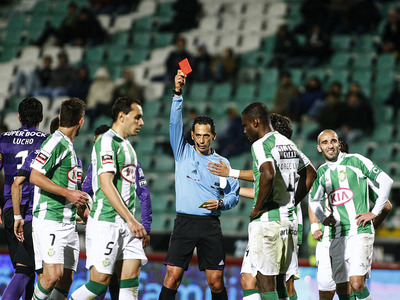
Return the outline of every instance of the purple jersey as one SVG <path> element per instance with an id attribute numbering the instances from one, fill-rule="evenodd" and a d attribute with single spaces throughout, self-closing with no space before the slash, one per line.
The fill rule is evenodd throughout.
<path id="1" fill-rule="evenodd" d="M 5 180 L 4 191 L 5 204 L 4 209 L 12 207 L 11 192 L 11 186 L 18 171 L 23 165 L 30 152 L 39 149 L 45 139 L 47 138 L 48 134 L 41 132 L 35 127 L 30 127 L 22 126 L 21 128 L 1 134 L 0 139 L 0 169 L 4 167 Z M 30 187 L 25 185 L 22 190 L 22 205 L 26 204 L 29 200 L 30 192 Z"/>
<path id="2" fill-rule="evenodd" d="M 136 171 L 136 192 L 140 200 L 142 224 L 147 232 L 149 233 L 151 229 L 152 215 L 152 210 L 150 194 L 145 176 L 141 165 L 138 160 Z M 82 191 L 86 192 L 93 198 L 92 181 L 92 164 L 90 164 L 87 171 L 87 174 L 82 186 Z"/>

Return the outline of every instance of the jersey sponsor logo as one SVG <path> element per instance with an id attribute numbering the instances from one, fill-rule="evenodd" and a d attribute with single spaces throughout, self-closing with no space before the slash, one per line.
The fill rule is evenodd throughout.
<path id="1" fill-rule="evenodd" d="M 139 186 L 142 187 L 147 186 L 147 182 L 146 179 L 141 179 L 143 180 L 139 180 Z"/>
<path id="2" fill-rule="evenodd" d="M 289 144 L 287 145 L 276 145 L 276 147 L 280 156 L 280 159 L 291 159 L 300 158 L 299 153 L 297 149 L 294 145 Z"/>
<path id="3" fill-rule="evenodd" d="M 346 172 L 342 170 L 342 171 L 339 172 L 338 177 L 339 180 L 342 181 L 346 180 L 347 176 Z"/>
<path id="4" fill-rule="evenodd" d="M 329 203 L 333 206 L 339 206 L 343 205 L 352 200 L 354 196 L 354 192 L 351 189 L 347 188 L 338 188 L 329 193 L 328 196 Z"/>
<path id="5" fill-rule="evenodd" d="M 43 150 L 41 150 L 39 154 L 37 156 L 35 160 L 40 163 L 40 164 L 45 165 L 47 161 L 48 161 L 51 156 L 52 155 L 47 152 Z"/>
<path id="6" fill-rule="evenodd" d="M 82 169 L 77 166 L 75 166 L 69 170 L 67 174 L 68 180 L 73 183 L 76 184 L 82 180 Z"/>
<path id="7" fill-rule="evenodd" d="M 26 137 L 45 137 L 48 135 L 44 133 L 39 131 L 20 131 L 16 130 L 18 131 L 11 131 L 4 133 L 4 136 L 9 136 Z"/>
<path id="8" fill-rule="evenodd" d="M 114 163 L 113 160 L 113 152 L 109 151 L 105 151 L 100 154 L 101 156 L 101 161 L 102 165 L 108 164 L 112 164 Z"/>
<path id="9" fill-rule="evenodd" d="M 120 173 L 123 179 L 124 179 L 132 184 L 135 184 L 136 182 L 136 165 L 132 164 L 130 164 L 121 169 Z"/>

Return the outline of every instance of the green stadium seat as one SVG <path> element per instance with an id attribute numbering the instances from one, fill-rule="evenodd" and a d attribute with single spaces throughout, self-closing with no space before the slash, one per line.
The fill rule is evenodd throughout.
<path id="1" fill-rule="evenodd" d="M 262 43 L 262 48 L 260 49 L 264 51 L 262 52 L 272 53 L 274 45 L 275 42 L 274 37 L 268 37 L 264 39 Z"/>
<path id="2" fill-rule="evenodd" d="M 376 68 L 379 70 L 392 70 L 395 68 L 396 64 L 396 57 L 392 54 L 381 54 L 378 58 L 376 64 Z"/>
<path id="3" fill-rule="evenodd" d="M 173 226 L 175 217 L 175 213 L 173 214 L 166 214 L 165 212 L 159 213 L 153 213 L 152 219 L 152 223 L 151 228 L 152 228 L 152 232 L 170 232 L 173 230 Z"/>
<path id="4" fill-rule="evenodd" d="M 12 46 L 11 47 L 20 45 L 21 39 L 22 29 L 15 29 L 13 30 L 7 30 L 6 34 L 2 42 L 2 44 L 6 47 Z"/>
<path id="5" fill-rule="evenodd" d="M 321 154 L 318 152 L 317 147 L 317 142 L 315 141 L 305 141 L 305 143 L 300 147 L 302 152 L 312 161 L 318 158 Z"/>
<path id="6" fill-rule="evenodd" d="M 17 57 L 19 49 L 18 46 L 6 46 L 8 47 L 3 47 L 2 51 L 1 49 L 0 62 L 4 62 L 12 60 L 12 59 Z"/>
<path id="7" fill-rule="evenodd" d="M 85 62 L 87 62 L 89 64 L 97 63 L 98 64 L 102 63 L 104 60 L 106 47 L 104 46 L 96 46 L 94 47 L 88 48 L 88 49 L 85 54 Z"/>
<path id="8" fill-rule="evenodd" d="M 173 214 L 175 211 L 175 206 L 174 197 L 171 195 L 166 194 L 164 190 L 163 193 L 154 192 L 154 188 L 153 186 L 149 189 L 151 190 L 151 194 L 152 212 L 155 213 L 168 213 Z"/>
<path id="9" fill-rule="evenodd" d="M 241 54 L 239 61 L 241 67 L 256 67 L 260 65 L 260 60 L 262 60 L 262 53 L 261 53 L 257 50 L 253 51 L 247 52 Z"/>
<path id="10" fill-rule="evenodd" d="M 146 49 L 135 49 L 132 51 L 130 51 L 130 54 L 127 61 L 127 64 L 132 64 L 134 65 L 139 64 L 143 62 L 147 59 L 149 55 L 149 51 Z"/>
<path id="11" fill-rule="evenodd" d="M 357 36 L 355 39 L 354 46 L 354 50 L 357 52 L 369 52 L 369 53 L 373 51 L 373 36 L 369 35 L 363 35 L 361 36 Z"/>
<path id="12" fill-rule="evenodd" d="M 144 48 L 146 49 L 150 47 L 151 42 L 152 38 L 151 33 L 143 32 L 136 32 L 133 34 L 132 43 L 135 48 Z"/>
<path id="13" fill-rule="evenodd" d="M 262 85 L 260 86 L 259 86 L 257 98 L 258 101 L 266 103 L 268 107 L 269 107 L 267 103 L 272 103 L 276 93 L 276 87 L 274 86 L 266 85 Z"/>
<path id="14" fill-rule="evenodd" d="M 349 153 L 354 153 L 361 154 L 361 155 L 369 157 L 372 153 L 373 149 L 370 144 L 364 141 L 357 141 L 359 142 L 355 142 L 351 145 L 349 145 Z"/>
<path id="15" fill-rule="evenodd" d="M 148 180 L 149 188 L 153 193 L 157 192 L 158 194 L 165 193 L 173 193 L 174 189 L 174 175 L 170 175 L 172 176 L 153 176 L 151 180 Z"/>
<path id="16" fill-rule="evenodd" d="M 231 165 L 232 168 L 242 170 L 247 170 L 251 168 L 252 158 L 252 157 L 249 151 L 248 153 L 242 154 L 237 156 L 229 157 L 229 161 Z"/>
<path id="17" fill-rule="evenodd" d="M 7 30 L 14 30 L 23 29 L 25 26 L 26 17 L 24 15 L 18 14 L 13 14 L 10 18 L 7 26 Z"/>
<path id="18" fill-rule="evenodd" d="M 129 52 L 124 47 L 118 46 L 113 46 L 115 45 L 106 48 L 108 49 L 106 50 L 107 56 L 106 54 L 107 59 L 106 62 L 112 64 L 122 64 L 125 60 L 126 62 Z"/>
<path id="19" fill-rule="evenodd" d="M 348 82 L 349 78 L 349 72 L 346 70 L 340 70 L 334 69 L 329 77 L 329 82 L 338 81 L 342 83 L 343 84 L 347 82 Z"/>
<path id="20" fill-rule="evenodd" d="M 145 17 L 136 20 L 133 25 L 133 31 L 136 32 L 151 31 L 153 27 L 154 22 L 154 18 L 152 17 Z"/>
<path id="21" fill-rule="evenodd" d="M 169 1 L 171 2 L 167 2 L 159 3 L 159 4 L 156 11 L 155 15 L 158 16 L 169 16 L 174 15 L 174 8 L 173 10 L 174 1 Z"/>
<path id="22" fill-rule="evenodd" d="M 152 163 L 153 160 L 152 153 L 148 153 L 144 152 L 146 153 L 141 153 L 140 157 L 138 157 L 138 161 L 139 161 L 146 175 L 148 171 L 149 173 Z"/>
<path id="23" fill-rule="evenodd" d="M 117 46 L 124 47 L 128 46 L 130 37 L 129 34 L 129 32 L 116 32 L 118 33 L 114 33 L 111 37 L 111 43 L 113 46 Z"/>
<path id="24" fill-rule="evenodd" d="M 380 140 L 379 147 L 376 147 L 372 153 L 370 157 L 371 160 L 378 163 L 383 161 L 385 162 L 389 161 L 394 158 L 393 157 L 394 151 L 392 146 L 391 143 L 385 143 L 385 141 L 384 140 Z"/>
<path id="25" fill-rule="evenodd" d="M 194 82 L 196 83 L 191 84 L 187 98 L 191 101 L 196 101 L 199 99 L 207 99 L 209 96 L 210 84 L 208 83 L 198 83 Z"/>
<path id="26" fill-rule="evenodd" d="M 308 79 L 306 79 L 307 81 L 310 77 L 315 76 L 321 80 L 321 82 L 325 81 L 325 80 L 327 76 L 327 71 L 324 69 L 319 68 L 321 69 L 316 68 L 318 69 L 311 69 L 306 72 L 306 76 L 304 76 Z"/>
<path id="27" fill-rule="evenodd" d="M 140 140 L 136 142 L 135 143 L 135 150 L 137 151 L 138 155 L 142 153 L 147 153 L 145 152 L 152 153 L 155 149 L 156 141 L 154 137 L 150 136 L 148 136 L 142 135 L 144 136 L 140 136 Z"/>
<path id="28" fill-rule="evenodd" d="M 333 68 L 337 68 L 337 69 L 341 68 L 343 69 L 349 67 L 350 55 L 349 53 L 343 53 L 339 52 L 337 53 L 336 53 L 331 56 L 330 65 Z"/>
<path id="29" fill-rule="evenodd" d="M 116 80 L 122 77 L 123 71 L 123 66 L 118 64 L 112 63 L 114 62 L 107 61 L 107 66 L 109 71 L 110 77 L 112 80 Z"/>
<path id="30" fill-rule="evenodd" d="M 381 107 L 383 108 L 377 108 L 375 112 L 376 124 L 372 137 L 372 141 L 373 140 L 380 143 L 385 142 L 391 141 L 393 136 L 393 125 L 389 123 L 391 116 L 392 118 L 392 113 L 391 108 L 385 107 Z M 381 151 L 381 143 L 378 150 L 378 152 Z M 387 115 L 382 115 L 385 114 Z"/>
<path id="31" fill-rule="evenodd" d="M 171 156 L 167 155 L 160 155 L 160 154 L 154 157 L 154 165 L 153 170 L 158 173 L 161 172 L 166 172 L 173 173 L 175 170 L 175 165 L 174 160 Z"/>
<path id="32" fill-rule="evenodd" d="M 352 39 L 351 36 L 347 35 L 334 35 L 332 38 L 332 47 L 334 51 L 334 52 L 339 51 L 350 51 L 352 43 Z"/>
<path id="33" fill-rule="evenodd" d="M 32 15 L 39 16 L 41 16 L 48 15 L 48 14 L 50 10 L 50 1 L 37 1 L 31 11 Z M 66 1 L 58 1 L 61 2 L 68 2 Z"/>
<path id="34" fill-rule="evenodd" d="M 235 103 L 227 101 L 214 101 L 214 99 L 210 106 L 210 117 L 217 119 L 226 117 L 227 111 L 230 107 L 236 107 Z M 216 123 L 220 123 L 218 122 L 215 120 Z"/>
<path id="35" fill-rule="evenodd" d="M 111 117 L 109 116 L 104 115 L 100 115 L 95 118 L 92 125 L 92 131 L 93 131 L 99 126 L 105 124 L 111 126 Z"/>
<path id="36" fill-rule="evenodd" d="M 260 80 L 260 84 L 264 84 L 276 86 L 278 84 L 279 80 L 279 71 L 276 69 L 265 69 L 261 76 Z"/>
<path id="37" fill-rule="evenodd" d="M 356 82 L 360 83 L 364 90 L 365 89 L 369 88 L 371 83 L 372 77 L 372 72 L 368 70 L 354 70 L 352 74 L 352 82 Z"/>
<path id="38" fill-rule="evenodd" d="M 159 33 L 157 34 L 156 34 L 153 40 L 152 47 L 155 48 L 159 48 L 168 46 L 172 44 L 173 42 L 173 34 L 171 33 Z"/>
<path id="39" fill-rule="evenodd" d="M 230 100 L 232 93 L 232 84 L 228 82 L 227 83 L 223 83 L 214 85 L 210 94 L 210 98 L 214 100 L 212 101 L 226 101 Z"/>
<path id="40" fill-rule="evenodd" d="M 357 69 L 371 69 L 371 68 L 373 64 L 373 54 L 371 53 L 358 53 L 354 56 L 353 61 L 351 67 Z"/>
<path id="41" fill-rule="evenodd" d="M 233 99 L 234 99 L 235 102 L 246 102 L 248 103 L 253 102 L 256 90 L 256 85 L 254 84 L 249 83 L 247 84 L 242 84 L 238 86 L 237 87 L 235 94 Z"/>

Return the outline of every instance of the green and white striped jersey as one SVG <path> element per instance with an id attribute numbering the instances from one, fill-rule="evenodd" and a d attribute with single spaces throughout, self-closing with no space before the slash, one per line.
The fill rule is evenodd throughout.
<path id="1" fill-rule="evenodd" d="M 326 210 L 332 212 L 335 219 L 337 221 L 335 227 L 331 228 L 330 233 L 330 238 L 353 235 L 363 233 L 375 233 L 371 221 L 364 227 L 357 225 L 355 218 L 357 214 L 369 212 L 370 207 L 369 203 L 370 193 L 368 178 L 374 182 L 382 170 L 371 161 L 363 156 L 358 154 L 346 154 L 340 153 L 336 162 L 327 162 L 320 167 L 317 172 L 317 178 L 314 182 L 310 197 L 310 201 L 323 201 L 328 198 Z M 372 199 L 377 200 L 376 193 Z"/>
<path id="2" fill-rule="evenodd" d="M 272 189 L 270 193 L 263 203 L 262 210 L 267 212 L 262 214 L 259 220 L 264 221 L 294 220 L 294 196 L 296 183 L 299 177 L 298 172 L 310 163 L 308 159 L 291 140 L 275 131 L 272 131 L 252 144 L 253 165 L 253 170 L 255 181 L 255 194 L 254 203 L 256 203 L 259 191 L 259 187 L 260 173 L 259 169 L 264 162 L 271 161 L 274 165 L 276 172 Z"/>
<path id="3" fill-rule="evenodd" d="M 77 157 L 70 139 L 58 129 L 54 134 L 49 136 L 43 143 L 37 156 L 30 166 L 43 174 L 56 184 L 65 188 L 72 190 L 78 189 L 78 184 L 81 180 L 82 174 L 82 170 L 78 166 Z M 64 197 L 50 193 L 35 186 L 34 195 L 33 214 L 35 218 L 42 219 L 51 220 L 64 223 L 75 224 L 76 206 Z"/>
<path id="4" fill-rule="evenodd" d="M 110 172 L 114 173 L 114 184 L 118 191 L 123 201 L 133 215 L 135 211 L 136 187 L 136 175 L 137 159 L 135 151 L 129 141 L 123 138 L 112 129 L 110 129 L 97 139 L 93 148 L 92 155 L 92 167 L 93 171 L 92 182 L 94 194 L 93 201 L 93 206 L 89 215 L 96 220 L 112 222 L 125 222 L 106 198 L 100 187 L 99 175 L 106 172 Z"/>

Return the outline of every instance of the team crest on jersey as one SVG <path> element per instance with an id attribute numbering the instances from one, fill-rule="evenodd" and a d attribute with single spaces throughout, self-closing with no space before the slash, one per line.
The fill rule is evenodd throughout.
<path id="1" fill-rule="evenodd" d="M 132 184 L 135 184 L 136 182 L 136 165 L 132 164 L 130 164 L 121 169 L 120 173 L 123 179 L 124 179 Z"/>
<path id="2" fill-rule="evenodd" d="M 101 161 L 102 165 L 109 164 L 113 164 L 113 152 L 111 151 L 106 151 L 101 153 Z"/>
<path id="3" fill-rule="evenodd" d="M 343 205 L 352 200 L 354 196 L 354 192 L 351 189 L 347 188 L 338 188 L 329 193 L 328 196 L 329 203 L 333 206 L 339 206 Z"/>
<path id="4" fill-rule="evenodd" d="M 82 180 L 82 169 L 77 166 L 74 166 L 73 168 L 68 171 L 67 176 L 69 181 L 75 184 L 76 184 Z"/>
<path id="5" fill-rule="evenodd" d="M 45 165 L 47 161 L 48 161 L 51 156 L 52 155 L 47 152 L 43 150 L 41 150 L 39 154 L 37 156 L 35 160 L 40 163 L 40 164 Z"/>
<path id="6" fill-rule="evenodd" d="M 49 256 L 52 257 L 55 255 L 55 250 L 53 248 L 49 248 L 48 253 Z"/>
<path id="7" fill-rule="evenodd" d="M 106 267 L 110 266 L 111 263 L 109 258 L 105 258 L 105 260 L 103 260 L 103 266 Z"/>
<path id="8" fill-rule="evenodd" d="M 339 172 L 338 177 L 340 181 L 342 181 L 346 180 L 347 176 L 346 172 L 342 170 L 342 171 Z"/>

